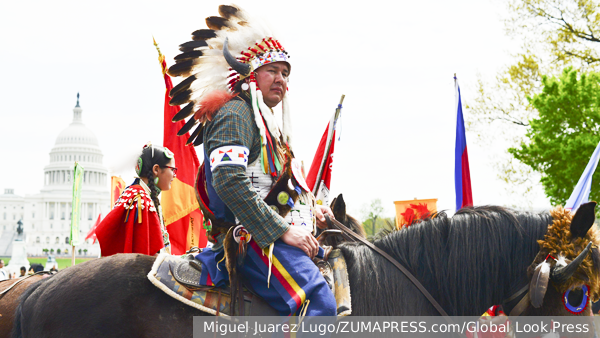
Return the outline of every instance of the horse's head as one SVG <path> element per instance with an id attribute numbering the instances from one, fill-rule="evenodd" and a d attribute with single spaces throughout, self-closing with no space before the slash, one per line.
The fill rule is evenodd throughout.
<path id="1" fill-rule="evenodd" d="M 538 241 L 540 250 L 532 264 L 528 267 L 529 287 L 529 306 L 525 307 L 523 301 L 523 315 L 550 316 L 592 315 L 591 304 L 600 298 L 600 252 L 598 248 L 600 244 L 600 233 L 594 225 L 596 202 L 590 202 L 580 206 L 575 215 L 561 207 L 557 207 L 551 211 L 553 221 L 543 239 Z"/>
<path id="2" fill-rule="evenodd" d="M 361 236 L 366 238 L 366 234 L 364 230 L 361 222 L 346 213 L 346 205 L 342 194 L 339 194 L 338 197 L 334 198 L 330 205 L 330 207 L 336 220 L 340 222 L 357 234 Z M 324 240 L 324 245 L 329 245 L 335 248 L 345 240 L 339 236 L 331 236 Z"/>

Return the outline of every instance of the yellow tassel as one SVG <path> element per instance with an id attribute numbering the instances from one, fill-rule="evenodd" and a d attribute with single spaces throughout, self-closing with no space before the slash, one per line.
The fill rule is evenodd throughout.
<path id="1" fill-rule="evenodd" d="M 268 285 L 268 289 L 270 286 L 270 281 L 272 265 L 272 260 L 274 245 L 274 243 L 271 243 L 269 247 L 268 261 L 269 261 L 268 280 L 267 279 Z"/>
<path id="2" fill-rule="evenodd" d="M 138 223 L 142 223 L 142 199 L 140 195 L 135 196 L 139 198 L 137 198 L 138 203 L 137 208 L 138 219 Z"/>
<path id="3" fill-rule="evenodd" d="M 218 265 L 216 266 L 219 271 L 221 271 L 219 268 L 219 263 L 226 259 L 225 254 L 224 256 L 221 260 L 216 263 Z"/>
<path id="4" fill-rule="evenodd" d="M 310 302 L 310 300 L 305 300 L 307 301 L 303 303 L 301 308 L 299 312 L 299 320 L 298 324 L 299 326 L 302 322 L 306 314 L 308 306 Z"/>
<path id="5" fill-rule="evenodd" d="M 224 255 L 224 256 L 221 260 L 216 263 L 217 264 L 216 266 L 219 271 L 222 271 L 219 268 L 219 263 L 226 259 L 226 255 Z M 230 227 L 226 235 L 226 239 L 228 237 L 230 232 L 232 231 L 234 227 Z"/>

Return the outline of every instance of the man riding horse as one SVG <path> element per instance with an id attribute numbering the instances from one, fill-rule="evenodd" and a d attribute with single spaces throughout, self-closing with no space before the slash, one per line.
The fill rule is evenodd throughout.
<path id="1" fill-rule="evenodd" d="M 204 250 L 195 257 L 200 263 L 192 261 L 202 273 L 202 284 L 220 286 L 230 282 L 235 287 L 232 273 L 239 273 L 246 285 L 261 296 L 283 316 L 301 312 L 307 315 L 336 315 L 336 302 L 326 282 L 313 261 L 314 256 L 322 258 L 323 252 L 314 236 L 315 226 L 326 228 L 324 213 L 332 215 L 331 209 L 315 203 L 291 150 L 291 119 L 287 93 L 291 66 L 288 53 L 266 27 L 238 8 L 223 5 L 218 8 L 220 16 L 206 18 L 208 28 L 193 32 L 193 41 L 180 45 L 182 53 L 174 59 L 178 62 L 169 69 L 171 76 L 188 76 L 170 92 L 172 105 L 187 104 L 173 120 L 181 120 L 194 114 L 179 134 L 183 134 L 199 123 L 188 142 L 198 145 L 204 141 L 204 167 L 201 171 L 199 190 L 202 208 L 212 225 L 213 248 Z M 280 130 L 272 109 L 282 102 L 283 122 Z"/>

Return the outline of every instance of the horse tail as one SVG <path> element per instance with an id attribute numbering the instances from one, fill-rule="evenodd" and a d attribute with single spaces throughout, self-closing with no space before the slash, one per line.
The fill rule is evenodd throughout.
<path id="1" fill-rule="evenodd" d="M 15 318 L 11 335 L 12 338 L 22 338 L 22 325 L 21 321 L 22 315 L 22 308 L 25 301 L 40 285 L 49 278 L 45 278 L 34 283 L 27 288 L 19 297 L 19 304 L 15 313 Z"/>

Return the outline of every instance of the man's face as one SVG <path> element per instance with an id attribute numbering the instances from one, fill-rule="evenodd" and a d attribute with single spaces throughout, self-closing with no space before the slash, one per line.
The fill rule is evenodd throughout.
<path id="1" fill-rule="evenodd" d="M 289 75 L 289 65 L 285 62 L 274 62 L 258 68 L 255 72 L 257 84 L 262 92 L 265 104 L 271 108 L 274 107 L 282 101 L 287 89 L 287 79 Z"/>

